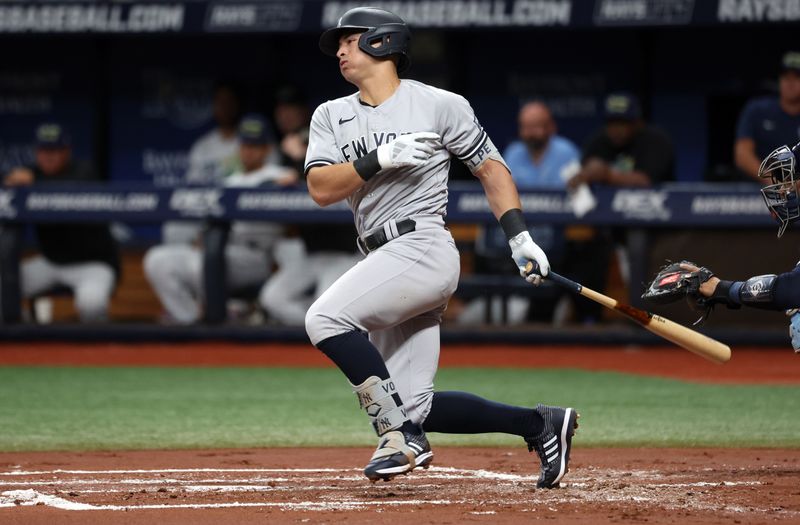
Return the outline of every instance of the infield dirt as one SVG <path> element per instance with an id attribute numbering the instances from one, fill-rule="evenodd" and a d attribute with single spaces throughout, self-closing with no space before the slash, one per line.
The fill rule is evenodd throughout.
<path id="1" fill-rule="evenodd" d="M 523 449 L 478 448 L 437 448 L 435 467 L 384 483 L 370 484 L 359 470 L 371 451 L 364 449 L 292 449 L 86 453 L 0 453 L 0 523 L 212 523 L 219 525 L 257 522 L 276 523 L 517 523 L 534 522 L 561 523 L 800 523 L 800 451 L 765 449 L 575 449 L 571 470 L 560 489 L 536 490 L 534 458 Z"/>

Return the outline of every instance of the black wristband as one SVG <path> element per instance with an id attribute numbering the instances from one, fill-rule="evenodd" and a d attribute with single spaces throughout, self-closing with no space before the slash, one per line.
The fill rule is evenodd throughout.
<path id="1" fill-rule="evenodd" d="M 715 289 L 711 297 L 706 300 L 709 304 L 716 304 L 721 303 L 726 305 L 730 308 L 738 308 L 740 304 L 730 299 L 729 293 L 734 282 L 732 281 L 720 280 Z"/>
<path id="2" fill-rule="evenodd" d="M 381 167 L 378 158 L 377 149 L 374 149 L 366 155 L 355 160 L 353 163 L 354 168 L 360 177 L 365 181 L 367 181 L 381 170 Z"/>
<path id="3" fill-rule="evenodd" d="M 499 222 L 505 233 L 505 234 L 509 240 L 522 232 L 527 230 L 527 226 L 521 209 L 517 208 L 507 210 L 500 218 Z"/>

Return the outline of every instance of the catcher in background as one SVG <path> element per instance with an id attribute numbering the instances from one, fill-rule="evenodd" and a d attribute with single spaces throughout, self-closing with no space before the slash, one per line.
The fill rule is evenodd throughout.
<path id="1" fill-rule="evenodd" d="M 720 279 L 709 270 L 688 261 L 670 264 L 662 268 L 641 298 L 656 303 L 670 303 L 685 297 L 704 308 L 707 312 L 698 322 L 706 317 L 715 304 L 724 304 L 731 308 L 739 308 L 743 305 L 751 307 L 774 310 L 785 310 L 790 319 L 790 334 L 794 351 L 800 354 L 800 263 L 793 270 L 779 275 L 773 274 L 754 276 L 744 281 L 730 281 Z M 792 148 L 785 145 L 774 150 L 761 163 L 758 174 L 771 183 L 761 189 L 765 203 L 773 217 L 779 223 L 778 238 L 782 236 L 788 225 L 800 219 L 800 202 L 798 198 L 796 171 L 800 147 L 800 142 Z"/>

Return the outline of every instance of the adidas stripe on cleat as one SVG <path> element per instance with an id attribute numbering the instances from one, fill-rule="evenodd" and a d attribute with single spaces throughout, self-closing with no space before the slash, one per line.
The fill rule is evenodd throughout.
<path id="1" fill-rule="evenodd" d="M 579 414 L 572 408 L 551 407 L 539 404 L 535 410 L 541 415 L 544 422 L 543 432 L 538 436 L 525 438 L 529 451 L 536 451 L 541 463 L 541 472 L 536 488 L 554 488 L 559 486 L 559 482 L 568 471 L 568 467 L 572 438 L 578 426 Z"/>

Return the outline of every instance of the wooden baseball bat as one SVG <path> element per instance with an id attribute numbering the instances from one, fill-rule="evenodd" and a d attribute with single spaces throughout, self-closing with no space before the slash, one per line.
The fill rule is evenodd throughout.
<path id="1" fill-rule="evenodd" d="M 729 346 L 661 316 L 628 305 L 586 287 L 556 273 L 551 270 L 546 278 L 565 288 L 590 299 L 606 307 L 617 311 L 638 323 L 649 331 L 689 351 L 714 362 L 725 363 L 731 359 L 731 350 Z M 530 261 L 526 267 L 526 273 L 531 273 L 535 265 Z"/>

